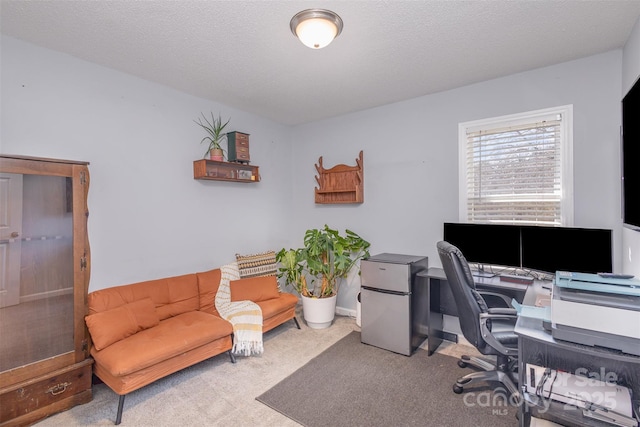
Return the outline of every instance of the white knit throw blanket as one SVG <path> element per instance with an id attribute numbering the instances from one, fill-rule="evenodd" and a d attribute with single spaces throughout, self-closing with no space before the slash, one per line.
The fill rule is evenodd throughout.
<path id="1" fill-rule="evenodd" d="M 238 265 L 236 262 L 221 266 L 221 279 L 219 287 L 215 297 L 215 306 L 221 317 L 230 322 L 233 327 L 233 342 L 232 353 L 246 356 L 263 354 L 262 328 L 263 320 L 261 309 L 257 304 L 251 301 L 239 301 L 231 302 L 230 285 L 230 281 L 240 279 Z"/>

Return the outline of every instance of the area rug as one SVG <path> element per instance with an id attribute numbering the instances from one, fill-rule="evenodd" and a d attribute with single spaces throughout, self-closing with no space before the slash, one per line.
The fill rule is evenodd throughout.
<path id="1" fill-rule="evenodd" d="M 496 427 L 517 425 L 516 414 L 517 408 L 508 404 L 506 391 L 497 384 L 470 388 L 460 395 L 452 393 L 452 385 L 458 377 L 472 371 L 459 368 L 454 358 L 437 353 L 429 357 L 425 350 L 419 350 L 409 357 L 361 343 L 360 333 L 354 331 L 313 359 L 301 368 L 256 399 L 306 427 L 347 426 L 479 426 Z"/>

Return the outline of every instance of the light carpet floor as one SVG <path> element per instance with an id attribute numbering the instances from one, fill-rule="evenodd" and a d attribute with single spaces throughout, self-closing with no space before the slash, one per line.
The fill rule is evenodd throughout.
<path id="1" fill-rule="evenodd" d="M 264 335 L 265 353 L 259 357 L 238 357 L 237 364 L 232 364 L 226 354 L 219 355 L 176 373 L 129 394 L 126 398 L 121 425 L 141 427 L 176 426 L 257 426 L 292 427 L 298 424 L 255 399 L 352 331 L 360 331 L 353 318 L 338 316 L 330 328 L 321 330 L 308 329 L 299 312 L 298 317 L 302 329 L 298 331 L 292 320 Z M 117 408 L 118 396 L 103 384 L 93 385 L 93 401 L 50 417 L 38 423 L 38 427 L 54 426 L 59 427 L 113 425 Z M 470 354 L 475 349 L 465 346 L 444 343 L 438 351 L 450 355 Z M 314 396 L 308 396 L 311 402 Z M 451 369 L 459 369 L 454 365 Z"/>

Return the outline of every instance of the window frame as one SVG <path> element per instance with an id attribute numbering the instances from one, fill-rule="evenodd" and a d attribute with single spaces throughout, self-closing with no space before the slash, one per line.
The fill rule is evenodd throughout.
<path id="1" fill-rule="evenodd" d="M 458 162 L 459 192 L 459 222 L 474 222 L 468 220 L 467 169 L 466 155 L 468 140 L 467 135 L 469 131 L 477 131 L 481 129 L 495 129 L 527 123 L 535 123 L 550 115 L 563 115 L 560 127 L 560 173 L 561 185 L 560 208 L 560 226 L 574 226 L 574 205 L 573 166 L 573 105 L 567 105 L 495 117 L 459 123 L 458 130 Z"/>

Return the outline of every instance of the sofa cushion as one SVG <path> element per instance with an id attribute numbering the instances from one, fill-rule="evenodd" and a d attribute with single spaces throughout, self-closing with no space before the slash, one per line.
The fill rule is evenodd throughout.
<path id="1" fill-rule="evenodd" d="M 155 284 L 166 288 L 167 295 L 167 299 L 160 302 L 160 305 L 156 302 L 158 313 L 161 320 L 191 311 L 198 310 L 199 306 L 199 295 L 197 282 L 197 278 L 195 274 L 186 275 L 157 280 Z"/>
<path id="2" fill-rule="evenodd" d="M 199 311 L 193 311 L 163 320 L 155 327 L 139 332 L 113 344 L 101 351 L 91 351 L 94 359 L 114 376 L 122 376 L 130 374 L 216 340 L 230 335 L 233 331 L 230 323 L 218 317 Z"/>
<path id="3" fill-rule="evenodd" d="M 220 269 L 216 269 L 208 271 L 196 273 L 199 291 L 199 298 L 200 310 L 212 314 L 220 316 L 215 307 L 215 298 L 221 279 L 221 273 Z"/>
<path id="4" fill-rule="evenodd" d="M 195 273 L 179 276 L 159 279 L 102 289 L 90 293 L 88 297 L 89 309 L 89 314 L 100 312 L 112 309 L 128 303 L 147 298 L 151 298 L 155 304 L 158 315 L 161 320 L 189 311 L 198 310 L 200 305 L 197 277 Z"/>
<path id="5" fill-rule="evenodd" d="M 255 277 L 229 281 L 231 297 L 231 301 L 238 301 L 249 300 L 255 302 L 278 298 L 280 294 L 278 287 L 276 276 L 266 276 L 264 277 Z"/>
<path id="6" fill-rule="evenodd" d="M 153 302 L 150 298 L 140 300 L 125 304 L 116 308 L 87 316 L 85 319 L 87 326 L 91 335 L 92 341 L 97 350 L 101 350 L 111 345 L 140 331 L 153 327 L 159 323 L 159 318 Z"/>
<path id="7" fill-rule="evenodd" d="M 275 276 L 277 273 L 276 255 L 274 251 L 266 251 L 268 252 L 248 255 L 244 255 L 236 254 L 236 259 L 238 266 L 240 278 L 244 278 L 264 276 Z"/>
<path id="8" fill-rule="evenodd" d="M 290 293 L 281 292 L 278 298 L 255 302 L 260 306 L 264 319 L 268 319 L 295 306 L 298 302 L 298 298 L 294 295 Z"/>

